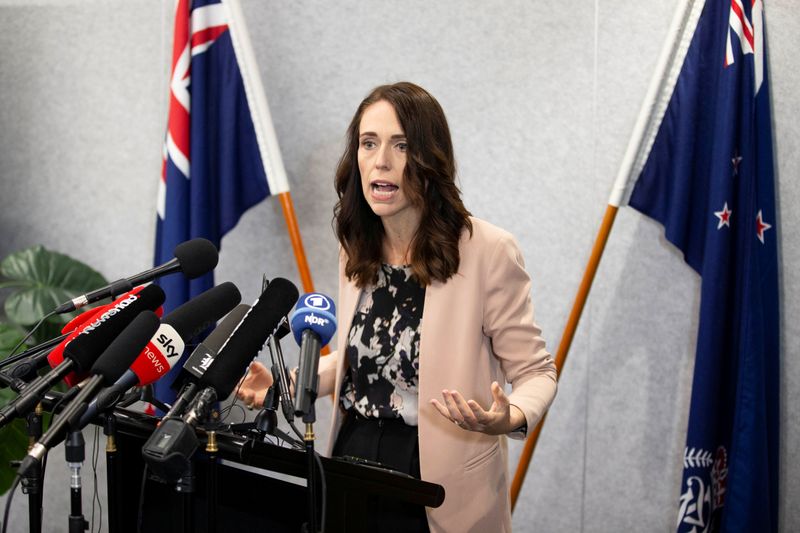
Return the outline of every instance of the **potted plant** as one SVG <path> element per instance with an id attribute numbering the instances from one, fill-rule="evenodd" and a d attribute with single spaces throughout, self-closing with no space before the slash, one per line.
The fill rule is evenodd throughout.
<path id="1" fill-rule="evenodd" d="M 11 254 L 0 262 L 0 298 L 5 297 L 3 308 L 4 317 L 0 321 L 0 360 L 5 359 L 10 353 L 25 337 L 30 329 L 52 310 L 65 301 L 107 284 L 103 276 L 87 265 L 66 255 L 48 250 L 40 244 Z M 24 420 L 18 419 L 0 430 L 0 496 L 9 489 L 15 474 L 9 463 L 24 456 L 28 446 L 28 438 Z M 46 319 L 16 352 L 17 353 L 61 334 L 61 329 L 76 313 L 51 316 Z M 0 407 L 17 397 L 16 393 L 6 388 L 0 388 Z"/>

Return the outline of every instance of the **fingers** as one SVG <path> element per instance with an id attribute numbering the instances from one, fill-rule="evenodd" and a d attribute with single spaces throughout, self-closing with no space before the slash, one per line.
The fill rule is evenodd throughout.
<path id="1" fill-rule="evenodd" d="M 265 399 L 267 394 L 267 390 L 265 389 L 260 392 L 256 393 L 253 398 L 252 405 L 259 409 L 263 407 Z"/>
<path id="2" fill-rule="evenodd" d="M 437 410 L 441 415 L 447 418 L 451 418 L 448 409 L 437 400 L 433 398 L 430 402 Z"/>
<path id="3" fill-rule="evenodd" d="M 510 402 L 502 387 L 496 382 L 492 382 L 491 389 L 493 403 L 490 409 L 486 410 L 475 400 L 466 400 L 458 391 L 446 389 L 442 391 L 442 402 L 432 398 L 430 402 L 439 413 L 463 429 L 491 434 L 497 434 L 507 432 L 504 428 L 508 425 Z"/>
<path id="4" fill-rule="evenodd" d="M 443 390 L 442 395 L 443 403 L 433 398 L 430 402 L 442 416 L 450 420 L 463 429 L 467 430 L 484 432 L 491 419 L 489 415 L 478 403 L 473 400 L 466 401 L 462 395 L 457 391 Z"/>
<path id="5" fill-rule="evenodd" d="M 253 361 L 249 366 L 247 372 L 240 381 L 236 391 L 236 395 L 244 404 L 249 409 L 262 406 L 268 389 L 273 383 L 273 377 L 270 371 L 264 365 L 257 361 Z"/>
<path id="6" fill-rule="evenodd" d="M 448 407 L 453 406 L 450 410 L 454 413 L 454 418 L 457 420 L 462 422 L 470 429 L 478 430 L 477 427 L 480 423 L 472 409 L 468 403 L 458 391 L 448 391 L 446 390 L 442 392 L 447 403 L 449 399 Z"/>
<path id="7" fill-rule="evenodd" d="M 502 387 L 501 387 L 496 381 L 492 383 L 491 389 L 494 402 L 496 403 L 498 408 L 503 409 L 507 409 L 509 405 L 509 400 Z"/>
<path id="8" fill-rule="evenodd" d="M 237 392 L 237 397 L 246 405 L 252 405 L 254 400 L 254 391 L 251 389 L 240 389 L 238 393 Z"/>

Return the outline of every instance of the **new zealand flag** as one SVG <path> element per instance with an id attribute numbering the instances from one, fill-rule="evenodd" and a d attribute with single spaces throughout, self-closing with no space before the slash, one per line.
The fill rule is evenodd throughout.
<path id="1" fill-rule="evenodd" d="M 688 264 L 702 276 L 701 304 L 694 376 L 677 527 L 678 531 L 777 531 L 778 509 L 779 365 L 779 321 L 776 219 L 770 108 L 762 0 L 707 0 L 701 12 L 673 91 L 647 161 L 635 185 L 629 203 L 638 210 L 664 224 L 667 239 L 681 249 Z"/>
<path id="2" fill-rule="evenodd" d="M 162 178 L 159 189 L 155 265 L 171 260 L 176 245 L 189 239 L 201 237 L 208 239 L 219 248 L 222 236 L 236 225 L 243 213 L 269 195 L 285 191 L 289 187 L 271 184 L 265 171 L 245 83 L 235 49 L 230 6 L 218 0 L 178 0 L 176 7 L 168 124 L 164 150 Z M 167 294 L 165 313 L 215 285 L 212 273 L 190 281 L 179 275 L 168 276 L 158 281 Z M 181 365 L 175 365 L 170 375 L 156 384 L 157 397 L 165 401 L 175 396 L 168 389 Z"/>

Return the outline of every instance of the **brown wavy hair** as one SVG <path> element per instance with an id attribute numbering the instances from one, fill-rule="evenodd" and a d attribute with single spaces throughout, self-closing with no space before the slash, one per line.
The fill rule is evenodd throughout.
<path id="1" fill-rule="evenodd" d="M 335 177 L 335 188 L 339 199 L 334 209 L 334 229 L 347 258 L 345 273 L 360 289 L 377 281 L 377 273 L 382 261 L 382 244 L 384 229 L 380 219 L 372 210 L 363 195 L 358 164 L 359 131 L 362 115 L 367 107 L 379 101 L 386 101 L 392 105 L 405 134 L 407 143 L 407 159 L 403 177 L 410 203 L 421 209 L 421 220 L 410 247 L 410 263 L 415 279 L 425 287 L 434 281 L 444 282 L 457 273 L 460 261 L 458 241 L 465 227 L 472 235 L 472 225 L 455 181 L 456 168 L 450 131 L 443 110 L 435 98 L 422 88 L 409 82 L 401 82 L 375 87 L 359 105 L 347 131 L 347 146 L 339 162 Z"/>

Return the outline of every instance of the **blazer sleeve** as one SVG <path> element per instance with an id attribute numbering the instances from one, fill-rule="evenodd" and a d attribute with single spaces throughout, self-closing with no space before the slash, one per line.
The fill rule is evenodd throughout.
<path id="1" fill-rule="evenodd" d="M 554 399 L 557 387 L 557 375 L 553 359 L 547 351 L 539 328 L 534 321 L 534 310 L 530 294 L 531 290 L 530 278 L 524 267 L 524 262 L 516 241 L 510 234 L 505 233 L 496 242 L 487 265 L 484 310 L 484 334 L 491 338 L 492 350 L 499 363 L 506 380 L 513 387 L 509 397 L 510 403 L 516 406 L 524 413 L 528 429 L 533 429 Z M 523 438 L 523 433 L 510 433 L 510 437 Z"/>

